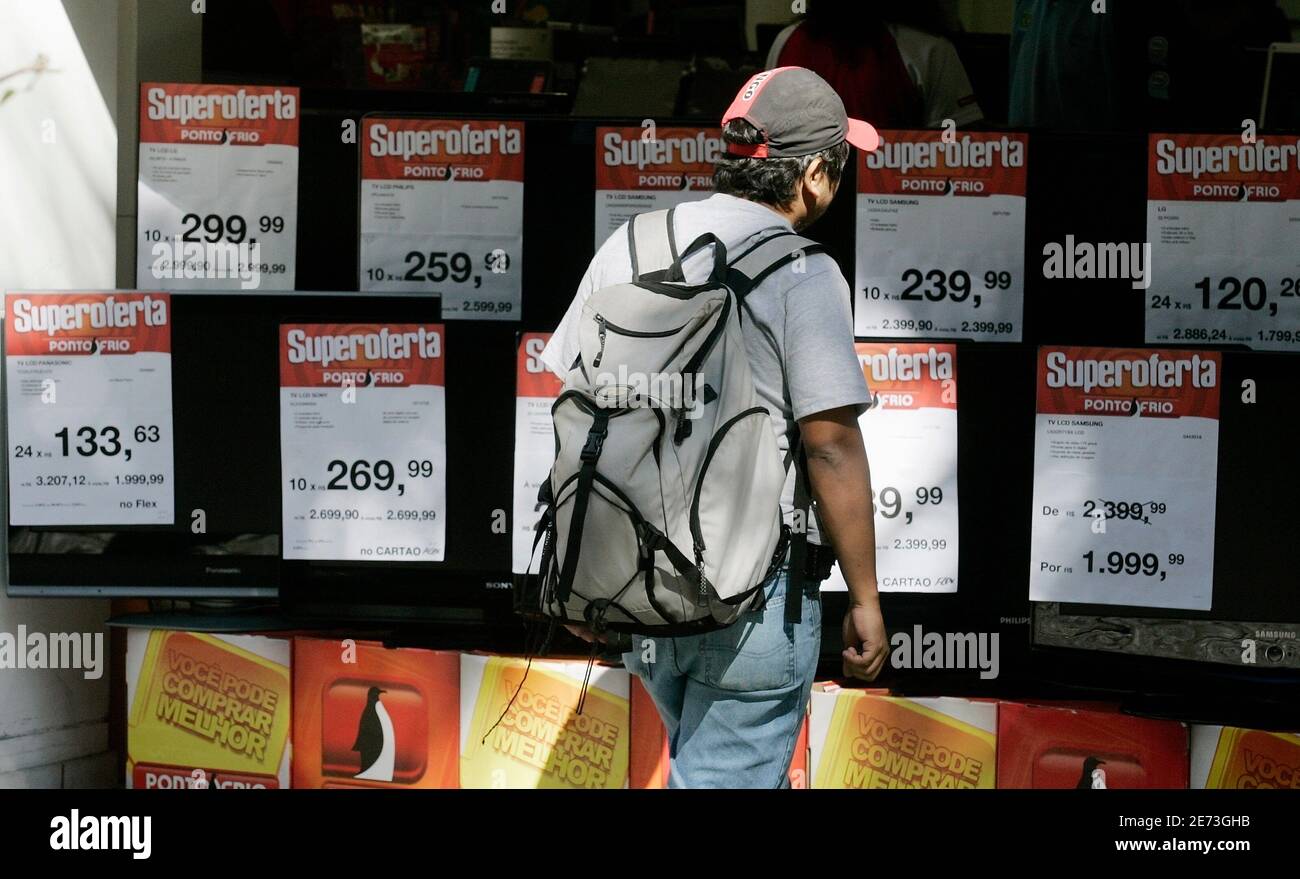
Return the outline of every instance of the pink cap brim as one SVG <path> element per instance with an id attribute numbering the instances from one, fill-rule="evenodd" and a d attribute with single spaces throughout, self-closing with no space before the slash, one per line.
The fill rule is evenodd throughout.
<path id="1" fill-rule="evenodd" d="M 865 121 L 849 118 L 846 139 L 850 144 L 859 149 L 868 152 L 876 150 L 880 144 L 880 138 L 875 128 Z"/>

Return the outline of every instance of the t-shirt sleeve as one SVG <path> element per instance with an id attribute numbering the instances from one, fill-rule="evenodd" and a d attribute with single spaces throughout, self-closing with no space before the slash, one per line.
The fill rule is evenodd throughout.
<path id="1" fill-rule="evenodd" d="M 540 357 L 541 362 L 560 379 L 566 377 L 580 351 L 579 323 L 585 301 L 599 286 L 631 279 L 631 269 L 627 243 L 627 224 L 623 223 L 602 245 L 592 259 L 564 315 Z"/>
<path id="2" fill-rule="evenodd" d="M 592 261 L 583 277 L 573 298 L 564 315 L 538 359 L 553 373 L 560 379 L 564 379 L 579 353 L 579 322 L 584 302 L 594 289 L 593 274 L 596 260 Z"/>
<path id="3" fill-rule="evenodd" d="M 861 415 L 870 401 L 870 394 L 855 351 L 849 287 L 838 268 L 833 267 L 811 276 L 790 289 L 785 295 L 785 320 L 783 354 L 786 377 L 793 417 L 797 420 L 829 410 L 853 405 Z"/>

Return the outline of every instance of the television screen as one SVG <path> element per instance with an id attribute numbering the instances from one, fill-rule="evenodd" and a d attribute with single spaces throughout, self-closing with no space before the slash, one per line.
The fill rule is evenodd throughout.
<path id="1" fill-rule="evenodd" d="M 358 496 L 385 486 L 387 471 L 375 462 L 351 467 L 339 483 L 336 460 L 310 460 L 311 474 L 296 473 L 306 445 L 282 449 L 282 392 L 281 345 L 289 327 L 437 327 L 438 300 L 334 293 L 231 293 L 113 294 L 8 294 L 5 362 L 7 585 L 10 595 L 273 598 L 304 614 L 334 617 L 487 619 L 493 606 L 509 614 L 509 532 L 494 521 L 494 510 L 510 511 L 514 332 L 511 328 L 459 325 L 436 339 L 445 448 L 415 461 L 418 491 L 405 472 L 411 461 L 398 461 L 388 496 L 403 492 L 401 535 L 440 520 L 441 548 L 425 558 L 360 558 L 346 550 L 303 551 L 302 545 L 339 532 L 329 517 L 353 515 Z M 134 335 L 119 327 L 61 334 L 41 324 L 41 305 L 59 307 L 45 316 L 75 317 L 76 311 L 57 310 L 69 302 L 101 302 L 110 295 L 125 315 L 135 301 L 163 302 L 166 319 Z M 360 450 L 342 447 L 336 457 L 355 465 L 364 458 L 365 435 Z M 284 526 L 295 512 L 325 520 L 305 528 Z M 424 507 L 424 522 L 410 522 L 407 508 Z M 63 395 L 43 407 L 42 390 Z M 291 475 L 312 485 L 295 493 Z M 423 503 L 438 494 L 441 505 Z"/>

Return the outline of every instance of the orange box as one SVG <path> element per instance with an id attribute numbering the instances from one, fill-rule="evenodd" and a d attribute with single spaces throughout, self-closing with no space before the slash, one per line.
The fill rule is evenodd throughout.
<path id="1" fill-rule="evenodd" d="M 300 638 L 294 639 L 294 741 L 293 786 L 307 788 L 457 788 L 458 784 L 459 708 L 459 653 L 406 648 L 388 650 L 378 643 Z"/>
<path id="2" fill-rule="evenodd" d="M 1224 726 L 1196 725 L 1191 728 L 1191 787 L 1201 789 L 1300 789 L 1300 734 L 1280 733 Z"/>
<path id="3" fill-rule="evenodd" d="M 809 732 L 813 789 L 990 789 L 996 785 L 998 704 L 991 701 L 947 697 L 911 699 L 886 695 L 881 690 L 844 689 L 833 683 L 820 683 L 813 686 Z"/>
<path id="4" fill-rule="evenodd" d="M 262 636 L 220 635 L 162 630 L 129 629 L 126 667 L 128 716 L 126 787 L 150 789 L 267 789 L 288 787 L 291 756 L 290 728 L 291 720 L 290 642 Z"/>

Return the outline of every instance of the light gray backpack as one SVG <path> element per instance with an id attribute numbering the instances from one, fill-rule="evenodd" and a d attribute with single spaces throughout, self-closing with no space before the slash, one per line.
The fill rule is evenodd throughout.
<path id="1" fill-rule="evenodd" d="M 763 585 L 782 560 L 789 537 L 779 506 L 786 472 L 768 413 L 756 393 L 740 325 L 742 298 L 770 273 L 822 247 L 791 233 L 774 230 L 728 266 L 724 244 L 708 233 L 678 253 L 670 210 L 636 216 L 628 227 L 634 281 L 595 290 L 583 305 L 579 329 L 579 354 L 552 409 L 557 458 L 538 499 L 546 507 L 537 534 L 544 542 L 537 599 L 544 615 L 593 628 L 657 635 L 687 634 L 725 626 L 764 601 Z M 681 263 L 694 252 L 712 244 L 714 261 L 710 278 L 702 284 L 685 284 Z"/>

